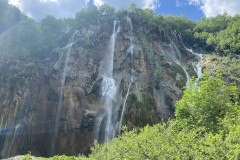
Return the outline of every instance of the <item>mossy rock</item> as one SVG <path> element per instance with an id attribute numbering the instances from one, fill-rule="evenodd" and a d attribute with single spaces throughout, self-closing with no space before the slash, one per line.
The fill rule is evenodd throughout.
<path id="1" fill-rule="evenodd" d="M 186 80 L 182 78 L 181 79 L 176 81 L 176 86 L 181 89 L 183 89 L 186 85 Z"/>
<path id="2" fill-rule="evenodd" d="M 152 125 L 154 124 L 154 116 L 152 110 L 152 106 L 154 106 L 153 100 L 147 91 L 143 92 L 142 93 L 142 97 L 141 101 L 138 101 L 137 98 L 136 94 L 134 93 L 129 94 L 126 104 L 126 110 L 124 114 L 123 123 L 123 124 L 127 125 L 128 120 L 129 121 L 135 126 L 139 127 L 143 127 L 147 125 L 147 124 Z"/>
<path id="3" fill-rule="evenodd" d="M 172 67 L 171 66 L 167 61 L 166 63 L 162 63 L 161 66 L 168 68 Z"/>
<path id="4" fill-rule="evenodd" d="M 143 93 L 142 98 L 142 102 L 138 103 L 137 104 L 137 113 L 135 118 L 136 120 L 136 125 L 140 127 L 143 127 L 147 125 L 147 124 L 152 125 L 154 124 L 154 116 L 152 112 L 152 106 L 154 106 L 152 98 L 147 93 Z"/>
<path id="5" fill-rule="evenodd" d="M 154 85 L 157 90 L 159 90 L 162 86 L 162 84 L 160 84 L 164 81 L 164 77 L 161 71 L 159 70 L 155 70 L 154 73 Z"/>
<path id="6" fill-rule="evenodd" d="M 130 110 L 137 101 L 137 96 L 133 93 L 129 94 L 129 95 L 127 99 L 126 106 L 127 106 L 127 110 Z"/>
<path id="7" fill-rule="evenodd" d="M 175 79 L 178 72 L 181 76 L 182 74 L 186 79 L 186 75 L 183 69 L 180 65 L 174 64 L 172 64 L 170 68 L 170 76 Z"/>

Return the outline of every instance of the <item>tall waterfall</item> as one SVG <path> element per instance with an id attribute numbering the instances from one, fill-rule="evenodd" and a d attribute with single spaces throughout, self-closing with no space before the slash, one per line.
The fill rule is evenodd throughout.
<path id="1" fill-rule="evenodd" d="M 131 77 L 131 82 L 129 84 L 126 95 L 124 101 L 122 110 L 120 119 L 119 124 L 119 133 L 120 133 L 122 121 L 126 106 L 127 99 L 129 94 L 130 89 L 132 84 L 135 83 L 136 77 L 136 71 L 134 69 L 134 47 L 135 47 L 133 35 L 133 29 L 132 22 L 129 16 L 127 16 L 127 22 L 130 28 L 130 36 L 131 34 L 130 41 L 130 48 L 129 48 L 131 55 L 131 73 L 130 71 Z"/>
<path id="2" fill-rule="evenodd" d="M 68 69 L 69 59 L 73 43 L 74 43 L 74 39 L 77 34 L 79 34 L 79 32 L 77 29 L 74 34 L 72 36 L 70 40 L 70 42 L 67 46 L 68 48 L 65 62 L 64 67 L 63 73 L 62 75 L 60 91 L 60 96 L 58 104 L 58 107 L 56 112 L 55 121 L 54 132 L 54 136 L 52 146 L 52 152 L 56 152 L 55 151 L 57 136 L 59 121 L 61 113 L 62 103 L 63 95 L 64 91 L 64 87 L 67 73 Z"/>
<path id="3" fill-rule="evenodd" d="M 120 31 L 120 22 L 115 20 L 114 23 L 113 28 L 113 32 L 110 39 L 107 50 L 106 57 L 105 57 L 101 67 L 102 71 L 102 77 L 101 90 L 102 100 L 105 110 L 105 114 L 101 115 L 103 116 L 98 119 L 102 122 L 98 122 L 99 126 L 97 128 L 97 134 L 100 134 L 100 126 L 104 124 L 105 122 L 103 139 L 104 142 L 110 140 L 114 138 L 116 133 L 116 123 L 114 119 L 114 111 L 116 104 L 117 86 L 115 81 L 113 77 L 114 59 L 115 43 L 117 36 Z"/>

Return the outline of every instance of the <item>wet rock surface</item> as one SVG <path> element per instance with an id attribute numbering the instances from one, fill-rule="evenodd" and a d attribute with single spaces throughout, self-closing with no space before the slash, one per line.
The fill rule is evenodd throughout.
<path id="1" fill-rule="evenodd" d="M 25 154 L 29 151 L 34 155 L 47 157 L 52 155 L 51 148 L 55 134 L 55 118 L 58 106 L 60 96 L 61 80 L 64 68 L 64 64 L 68 47 L 65 47 L 56 52 L 49 53 L 49 58 L 45 60 L 16 59 L 5 57 L 0 57 L 1 61 L 0 66 L 1 83 L 0 90 L 0 125 L 2 129 L 0 134 L 0 157 L 7 157 L 21 154 Z M 173 116 L 175 102 L 182 97 L 183 91 L 181 87 L 186 84 L 186 76 L 182 70 L 181 66 L 177 65 L 170 56 L 174 51 L 170 45 L 169 39 L 172 39 L 175 44 L 181 45 L 171 34 L 167 35 L 153 31 L 142 31 L 137 25 L 133 23 L 134 29 L 132 36 L 125 20 L 121 20 L 121 29 L 116 39 L 114 58 L 113 78 L 115 79 L 117 86 L 117 98 L 116 107 L 118 107 L 118 111 L 115 116 L 119 118 L 122 110 L 125 97 L 133 74 L 131 68 L 134 67 L 134 81 L 129 90 L 129 94 L 126 100 L 126 109 L 123 116 L 122 125 L 126 125 L 130 129 L 142 127 L 148 124 L 152 125 Z M 112 27 L 111 24 L 107 27 L 93 26 L 81 32 L 79 38 L 76 38 L 72 47 L 68 65 L 62 100 L 57 136 L 56 150 L 57 154 L 76 155 L 80 153 L 86 154 L 90 152 L 90 147 L 96 137 L 96 125 L 98 117 L 104 112 L 104 107 L 101 101 L 101 88 L 102 76 L 100 73 L 100 65 L 104 58 L 106 53 L 106 49 L 111 35 Z M 190 62 L 195 59 L 189 59 L 190 55 L 188 51 L 184 50 L 183 45 L 180 51 L 182 64 L 186 69 L 190 76 L 194 75 L 195 73 Z M 132 59 L 129 49 L 131 36 L 134 38 L 134 62 L 132 65 Z M 91 41 L 91 44 L 85 44 L 82 34 L 86 34 Z M 15 127 L 20 124 L 18 129 Z"/>

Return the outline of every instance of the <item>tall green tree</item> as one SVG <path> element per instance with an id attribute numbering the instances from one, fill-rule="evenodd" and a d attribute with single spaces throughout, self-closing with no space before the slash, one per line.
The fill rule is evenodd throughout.
<path id="1" fill-rule="evenodd" d="M 177 102 L 175 114 L 177 119 L 187 120 L 188 125 L 192 125 L 198 127 L 206 127 L 207 130 L 213 132 L 217 132 L 221 127 L 220 123 L 224 118 L 229 117 L 234 117 L 238 112 L 238 108 L 237 104 L 238 94 L 237 87 L 233 86 L 227 86 L 224 81 L 220 79 L 221 73 L 217 72 L 214 77 L 210 76 L 206 74 L 203 74 L 202 79 L 199 86 L 195 85 L 193 80 L 189 81 L 192 86 L 193 87 L 185 89 L 183 98 Z"/>

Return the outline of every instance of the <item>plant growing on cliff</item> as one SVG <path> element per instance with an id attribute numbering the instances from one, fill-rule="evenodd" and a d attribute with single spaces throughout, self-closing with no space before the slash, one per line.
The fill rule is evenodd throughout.
<path id="1" fill-rule="evenodd" d="M 159 90 L 161 86 L 161 82 L 164 80 L 164 76 L 162 74 L 160 70 L 155 70 L 154 73 L 154 84 L 156 89 Z"/>

